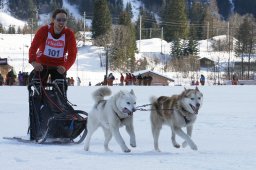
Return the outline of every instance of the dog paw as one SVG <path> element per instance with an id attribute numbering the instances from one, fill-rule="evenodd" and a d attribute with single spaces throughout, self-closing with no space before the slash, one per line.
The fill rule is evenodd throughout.
<path id="1" fill-rule="evenodd" d="M 131 152 L 131 150 L 127 148 L 127 149 L 124 150 L 125 153 L 127 153 Z"/>
<path id="2" fill-rule="evenodd" d="M 179 144 L 175 144 L 174 147 L 176 148 L 180 148 L 180 145 Z"/>
<path id="3" fill-rule="evenodd" d="M 182 144 L 182 146 L 184 149 L 187 145 L 187 142 L 185 140 Z"/>
<path id="4" fill-rule="evenodd" d="M 156 152 L 161 152 L 161 150 L 159 149 L 155 149 Z"/>
<path id="5" fill-rule="evenodd" d="M 86 151 L 89 151 L 89 147 L 84 147 L 85 152 Z"/>
<path id="6" fill-rule="evenodd" d="M 130 144 L 131 147 L 136 147 L 136 144 Z"/>
<path id="7" fill-rule="evenodd" d="M 195 145 L 191 145 L 191 149 L 194 150 L 198 150 L 197 146 Z"/>

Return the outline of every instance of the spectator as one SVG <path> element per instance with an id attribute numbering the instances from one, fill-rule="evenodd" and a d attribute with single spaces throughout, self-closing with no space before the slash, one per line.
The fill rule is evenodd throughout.
<path id="1" fill-rule="evenodd" d="M 69 76 L 68 78 L 67 76 L 66 81 L 68 86 L 70 86 L 71 85 L 70 80 Z"/>
<path id="2" fill-rule="evenodd" d="M 192 87 L 193 86 L 195 85 L 195 81 L 193 79 L 191 82 Z"/>
<path id="3" fill-rule="evenodd" d="M 115 78 L 112 73 L 110 73 L 107 79 L 107 82 L 108 86 L 113 86 L 113 82 L 115 79 Z"/>
<path id="4" fill-rule="evenodd" d="M 125 85 L 128 85 L 129 81 L 129 75 L 130 74 L 126 73 L 125 79 L 124 82 L 125 80 Z"/>
<path id="5" fill-rule="evenodd" d="M 124 77 L 122 73 L 121 72 L 120 81 L 120 85 L 123 86 L 124 84 Z"/>
<path id="6" fill-rule="evenodd" d="M 132 74 L 130 73 L 128 73 L 128 85 L 132 85 Z"/>
<path id="7" fill-rule="evenodd" d="M 195 84 L 197 87 L 199 85 L 199 81 L 197 80 Z"/>
<path id="8" fill-rule="evenodd" d="M 75 82 L 72 76 L 70 79 L 70 85 L 73 86 L 74 86 L 74 82 Z"/>
<path id="9" fill-rule="evenodd" d="M 24 80 L 23 73 L 20 72 L 22 71 L 19 71 L 18 76 L 19 85 L 22 86 L 24 85 Z"/>
<path id="10" fill-rule="evenodd" d="M 1 87 L 4 83 L 4 79 L 1 73 L 0 74 L 0 85 Z"/>
<path id="11" fill-rule="evenodd" d="M 80 78 L 78 76 L 77 78 L 77 86 L 80 86 L 81 82 Z"/>
<path id="12" fill-rule="evenodd" d="M 232 85 L 237 85 L 238 83 L 238 77 L 236 73 L 234 73 L 232 77 Z"/>
<path id="13" fill-rule="evenodd" d="M 200 81 L 201 85 L 204 86 L 205 84 L 205 77 L 202 73 L 200 79 Z"/>
<path id="14" fill-rule="evenodd" d="M 135 85 L 136 85 L 136 76 L 133 74 L 131 74 L 132 80 L 132 84 Z"/>
<path id="15" fill-rule="evenodd" d="M 15 83 L 16 75 L 14 73 L 13 69 L 12 69 L 7 73 L 6 78 L 6 84 L 9 85 L 14 85 Z"/>
<path id="16" fill-rule="evenodd" d="M 138 74 L 137 78 L 139 86 L 141 86 L 142 82 L 142 78 L 143 79 L 141 74 L 139 72 L 139 76 Z"/>
<path id="17" fill-rule="evenodd" d="M 28 85 L 29 81 L 29 76 L 28 72 L 23 72 L 23 84 L 24 86 Z"/>

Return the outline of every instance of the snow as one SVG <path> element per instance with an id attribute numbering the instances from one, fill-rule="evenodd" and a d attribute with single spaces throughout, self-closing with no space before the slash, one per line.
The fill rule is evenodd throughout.
<path id="1" fill-rule="evenodd" d="M 17 31 L 18 27 L 23 28 L 23 26 L 27 23 L 24 21 L 19 20 L 4 12 L 1 12 L 0 10 L 0 22 L 6 30 L 7 29 L 8 29 L 10 25 L 13 25 Z"/>
<path id="2" fill-rule="evenodd" d="M 255 136 L 256 132 L 256 115 L 253 105 L 256 93 L 256 86 L 210 86 L 198 87 L 204 93 L 204 103 L 196 121 L 192 138 L 199 148 L 198 151 L 193 151 L 189 147 L 177 149 L 171 145 L 171 132 L 169 127 L 164 126 L 160 134 L 159 145 L 162 152 L 155 152 L 153 149 L 153 142 L 148 111 L 136 111 L 134 114 L 134 122 L 137 144 L 137 148 L 131 148 L 131 153 L 123 153 L 114 138 L 110 141 L 110 147 L 114 152 L 105 152 L 103 147 L 104 139 L 102 130 L 98 129 L 93 136 L 91 142 L 91 150 L 88 152 L 83 151 L 84 143 L 76 145 L 56 145 L 26 144 L 3 139 L 4 136 L 26 136 L 28 125 L 28 93 L 26 87 L 10 86 L 2 86 L 0 89 L 0 127 L 1 131 L 0 136 L 0 163 L 1 169 L 8 169 L 12 170 L 21 169 L 77 169 L 110 170 L 117 169 L 128 170 L 132 169 L 137 170 L 145 169 L 150 170 L 189 170 L 193 169 L 200 170 L 222 170 L 226 169 L 231 170 L 254 170 L 256 166 L 256 140 Z M 150 96 L 171 95 L 181 93 L 184 87 L 164 87 L 112 86 L 113 94 L 122 89 L 133 89 L 137 97 L 137 105 L 148 104 Z M 98 88 L 94 86 L 88 87 L 69 87 L 68 94 L 68 99 L 79 106 L 74 109 L 80 109 L 89 112 L 93 105 L 93 101 L 91 96 L 92 92 Z M 124 138 L 126 143 L 129 144 L 128 136 L 124 128 L 121 128 L 121 133 Z M 181 143 L 181 139 L 177 137 L 178 142 Z"/>

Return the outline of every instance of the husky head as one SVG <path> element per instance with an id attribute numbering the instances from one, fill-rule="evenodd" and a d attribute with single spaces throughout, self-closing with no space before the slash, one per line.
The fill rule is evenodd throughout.
<path id="1" fill-rule="evenodd" d="M 201 107 L 203 103 L 203 95 L 199 90 L 197 87 L 194 89 L 185 89 L 183 93 L 182 94 L 182 105 L 186 111 L 190 112 L 191 113 L 198 114 L 198 112 Z"/>
<path id="2" fill-rule="evenodd" d="M 129 116 L 131 116 L 136 110 L 136 97 L 133 90 L 129 91 L 131 92 L 125 91 L 120 91 L 118 95 L 118 98 L 116 98 L 116 105 L 119 111 L 123 113 L 126 117 Z"/>

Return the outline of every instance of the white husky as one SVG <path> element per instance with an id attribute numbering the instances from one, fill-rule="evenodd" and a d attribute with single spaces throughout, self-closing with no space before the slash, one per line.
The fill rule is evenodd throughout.
<path id="1" fill-rule="evenodd" d="M 157 98 L 152 97 L 151 99 L 152 105 L 152 109 L 150 117 L 151 117 L 151 124 L 154 141 L 154 147 L 156 151 L 159 151 L 158 140 L 161 128 L 164 124 L 170 126 L 172 131 L 172 135 L 171 139 L 174 147 L 179 148 L 180 146 L 175 139 L 176 134 L 185 140 L 182 147 L 184 147 L 188 144 L 193 150 L 197 150 L 196 144 L 192 141 L 191 137 L 194 123 L 197 117 L 199 109 L 200 109 L 203 103 L 203 95 L 196 86 L 196 89 L 185 89 L 180 95 L 166 96 L 161 96 Z M 187 130 L 187 134 L 181 129 L 185 126 Z"/>
<path id="2" fill-rule="evenodd" d="M 132 89 L 130 92 L 126 91 L 120 91 L 116 94 L 112 96 L 107 100 L 104 100 L 104 97 L 111 95 L 111 90 L 107 87 L 102 87 L 97 90 L 93 93 L 93 97 L 95 101 L 95 104 L 92 110 L 88 116 L 87 128 L 88 132 L 85 140 L 85 144 L 84 148 L 87 152 L 89 149 L 89 145 L 91 137 L 94 132 L 98 127 L 102 127 L 104 132 L 105 138 L 104 147 L 106 151 L 111 151 L 108 146 L 109 142 L 113 135 L 120 146 L 123 152 L 129 152 L 131 151 L 126 145 L 118 129 L 125 124 L 127 132 L 130 136 L 130 144 L 132 147 L 136 147 L 136 143 L 134 130 L 133 123 L 133 113 L 136 109 L 135 110 L 136 101 L 136 97 Z"/>

